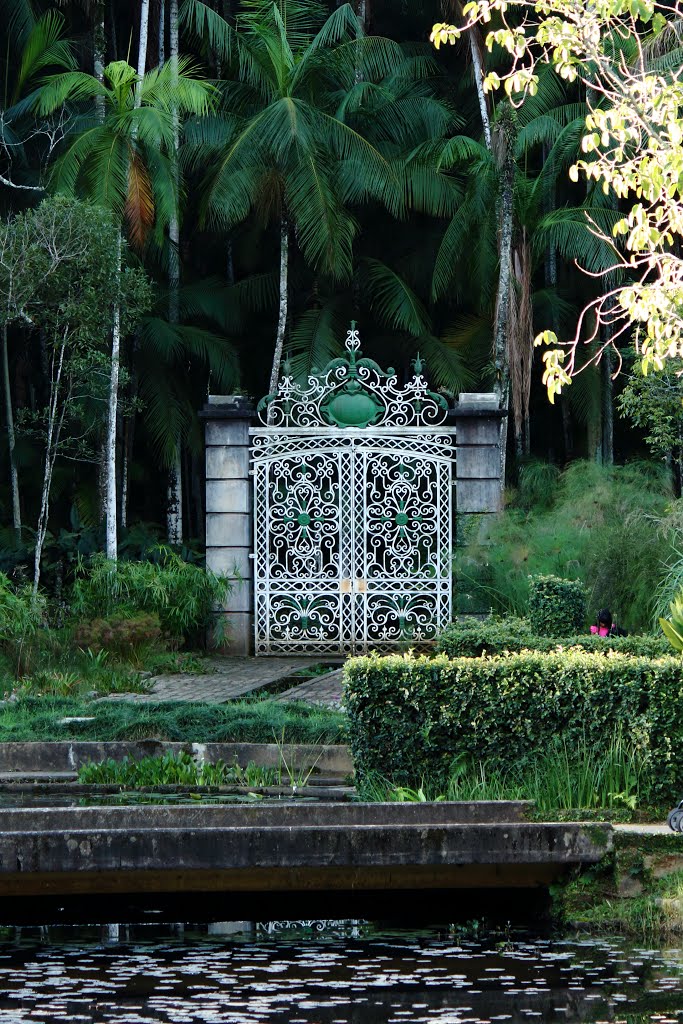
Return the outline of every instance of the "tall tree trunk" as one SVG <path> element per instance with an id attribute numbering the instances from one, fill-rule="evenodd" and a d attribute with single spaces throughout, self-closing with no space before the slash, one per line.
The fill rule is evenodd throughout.
<path id="1" fill-rule="evenodd" d="M 193 494 L 195 507 L 196 525 L 196 534 L 199 538 L 201 543 L 205 543 L 205 519 L 203 497 L 202 477 L 201 473 L 199 460 L 196 455 L 192 452 L 192 470 Z"/>
<path id="2" fill-rule="evenodd" d="M 7 429 L 12 506 L 13 528 L 19 541 L 21 534 L 21 524 L 20 497 L 18 477 L 15 455 L 15 435 L 9 371 L 8 346 L 8 333 L 7 324 L 4 322 L 2 329 L 2 363 L 3 383 Z"/>
<path id="3" fill-rule="evenodd" d="M 61 412 L 59 411 L 61 383 L 67 339 L 63 338 L 58 351 L 53 351 L 50 370 L 50 390 L 46 431 L 46 441 L 44 471 L 41 495 L 41 503 L 35 541 L 34 562 L 33 596 L 34 600 L 37 596 L 40 579 L 42 551 L 47 530 L 49 514 L 49 501 L 52 477 L 67 403 L 62 404 Z"/>
<path id="4" fill-rule="evenodd" d="M 96 0 L 93 10 L 93 39 L 94 75 L 101 84 L 104 80 L 104 72 L 106 48 L 105 15 L 105 5 L 104 0 Z M 97 481 L 99 496 L 99 521 L 106 519 L 107 501 L 107 442 L 106 434 L 99 450 L 99 455 L 97 471 Z M 105 105 L 103 96 L 96 96 L 95 101 L 95 108 L 98 121 L 103 122 L 105 117 Z M 113 8 L 111 12 L 112 24 L 115 19 Z"/>
<path id="5" fill-rule="evenodd" d="M 105 8 L 103 0 L 97 0 L 94 6 L 93 41 L 93 67 L 94 75 L 101 84 L 104 80 L 104 71 L 106 55 Z M 95 103 L 98 120 L 104 120 L 104 96 L 96 96 Z"/>
<path id="6" fill-rule="evenodd" d="M 169 288 L 169 322 L 176 326 L 179 321 L 179 282 L 180 276 L 179 253 L 179 181 L 178 162 L 179 140 L 179 120 L 177 108 L 173 108 L 173 141 L 172 170 L 174 181 L 174 207 L 169 226 L 169 249 L 168 266 Z M 178 545 L 182 543 L 183 533 L 183 503 L 182 478 L 181 437 L 176 437 L 174 457 L 169 470 L 167 504 L 167 534 L 169 543 Z M 178 0 L 169 0 L 170 33 L 169 38 L 169 56 L 176 74 L 179 48 L 178 35 Z M 177 73 L 174 78 L 174 86 L 177 81 Z"/>
<path id="7" fill-rule="evenodd" d="M 614 432 L 612 362 L 612 349 L 609 345 L 604 351 L 601 359 L 602 385 L 601 389 L 602 403 L 602 464 L 612 465 L 614 461 Z M 604 330 L 608 338 L 611 337 L 611 330 L 609 325 L 605 325 Z"/>
<path id="8" fill-rule="evenodd" d="M 118 51 L 116 25 L 115 8 L 116 0 L 111 0 L 106 6 L 105 17 L 105 21 L 108 43 L 108 52 L 112 60 L 118 60 Z"/>
<path id="9" fill-rule="evenodd" d="M 166 19 L 165 0 L 160 0 L 158 31 L 158 63 L 159 67 L 163 66 L 165 59 L 165 23 Z"/>
<path id="10" fill-rule="evenodd" d="M 127 513 L 129 493 L 129 479 L 132 456 L 134 429 L 135 411 L 134 404 L 129 416 L 125 418 L 123 433 L 122 468 L 121 475 L 120 512 L 120 527 L 127 528 Z M 140 18 L 139 44 L 137 69 L 138 81 L 135 88 L 134 104 L 137 109 L 141 106 L 142 94 L 142 80 L 146 71 L 150 0 L 142 0 Z M 134 399 L 137 389 L 137 380 L 134 374 L 131 383 L 131 394 Z"/>
<path id="11" fill-rule="evenodd" d="M 494 336 L 494 358 L 495 380 L 494 388 L 501 408 L 508 409 L 510 379 L 507 348 L 510 303 L 510 291 L 512 284 L 512 244 L 514 209 L 514 184 L 515 172 L 514 143 L 516 126 L 513 110 L 506 104 L 499 113 L 495 139 L 492 140 L 500 170 L 499 215 L 500 232 L 499 239 L 499 275 L 495 313 Z M 505 482 L 507 434 L 507 417 L 502 417 L 501 422 L 500 442 L 501 450 L 501 488 Z"/>
<path id="12" fill-rule="evenodd" d="M 175 446 L 173 463 L 169 468 L 168 473 L 167 496 L 167 538 L 169 544 L 178 545 L 182 544 L 183 534 L 183 504 L 181 448 L 179 438 Z"/>
<path id="13" fill-rule="evenodd" d="M 492 150 L 492 137 L 487 97 L 484 91 L 484 70 L 482 54 L 480 47 L 481 40 L 477 29 L 473 28 L 468 33 L 476 88 L 486 148 Z"/>
<path id="14" fill-rule="evenodd" d="M 281 219 L 281 240 L 280 263 L 279 292 L 279 312 L 275 347 L 269 387 L 269 394 L 275 394 L 277 390 L 280 374 L 283 352 L 288 310 L 288 269 L 289 247 L 289 225 L 284 212 Z"/>
<path id="15" fill-rule="evenodd" d="M 144 76 L 146 68 L 149 16 L 150 0 L 141 0 L 139 40 L 137 71 L 140 80 Z M 141 80 L 136 84 L 136 106 L 139 106 L 139 101 L 137 97 L 141 89 Z"/>
<path id="16" fill-rule="evenodd" d="M 118 393 L 120 358 L 120 302 L 119 287 L 121 271 L 121 235 L 119 230 L 117 241 L 117 279 L 115 284 L 116 292 L 114 298 L 110 379 L 105 456 L 105 500 L 106 540 L 105 551 L 107 559 L 117 561 L 117 510 L 116 455 Z"/>

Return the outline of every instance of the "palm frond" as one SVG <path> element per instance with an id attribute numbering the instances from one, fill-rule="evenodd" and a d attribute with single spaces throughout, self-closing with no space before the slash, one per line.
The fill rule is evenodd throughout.
<path id="1" fill-rule="evenodd" d="M 307 382 L 309 377 L 323 370 L 329 361 L 343 353 L 343 346 L 341 341 L 343 330 L 343 322 L 338 300 L 333 299 L 318 308 L 305 311 L 298 319 L 291 333 L 287 355 L 294 378 L 303 384 Z"/>
<path id="2" fill-rule="evenodd" d="M 429 332 L 420 336 L 417 342 L 420 354 L 426 362 L 427 374 L 432 388 L 440 388 L 454 395 L 471 387 L 476 379 L 467 350 L 447 335 L 440 339 Z"/>
<path id="3" fill-rule="evenodd" d="M 62 14 L 57 11 L 48 11 L 39 20 L 31 30 L 21 55 L 21 61 L 14 91 L 14 103 L 21 96 L 28 84 L 32 82 L 39 73 L 50 67 L 61 67 L 74 71 L 77 67 L 70 42 L 62 37 L 65 23 Z"/>
<path id="4" fill-rule="evenodd" d="M 128 236 L 133 245 L 139 249 L 143 246 L 149 231 L 154 221 L 155 207 L 151 183 L 148 171 L 138 154 L 131 150 L 128 165 L 128 186 L 124 209 L 124 214 L 128 227 Z"/>
<path id="5" fill-rule="evenodd" d="M 109 99 L 109 90 L 93 76 L 79 71 L 70 71 L 56 75 L 51 76 L 37 93 L 34 110 L 40 115 L 47 115 L 60 108 L 67 102 L 77 102 L 81 100 L 93 99 L 99 96 Z"/>
<path id="6" fill-rule="evenodd" d="M 257 33 L 268 29 L 279 22 L 294 51 L 300 51 L 307 47 L 325 18 L 326 13 L 323 5 L 316 0 L 242 0 L 240 13 L 238 17 L 238 29 L 243 31 L 248 30 Z"/>
<path id="7" fill-rule="evenodd" d="M 370 301 L 371 308 L 381 323 L 394 329 L 406 332 L 417 337 L 431 332 L 431 320 L 423 304 L 405 280 L 384 263 L 377 259 L 365 258 L 361 268 L 361 284 Z"/>
<path id="8" fill-rule="evenodd" d="M 352 271 L 352 245 L 356 227 L 354 219 L 339 201 L 332 177 L 330 162 L 314 151 L 310 152 L 302 151 L 292 167 L 285 175 L 285 198 L 289 215 L 296 225 L 298 242 L 302 252 L 311 266 L 319 268 L 337 280 L 349 279 Z"/>
<path id="9" fill-rule="evenodd" d="M 142 105 L 160 107 L 170 110 L 176 109 L 181 115 L 205 116 L 212 110 L 217 98 L 217 91 L 211 83 L 198 79 L 200 71 L 196 63 L 185 57 L 169 59 L 163 66 L 149 70 L 142 79 L 140 96 Z"/>
<path id="10" fill-rule="evenodd" d="M 179 23 L 181 27 L 190 32 L 198 39 L 206 39 L 214 53 L 224 62 L 231 62 L 237 45 L 237 34 L 232 26 L 208 5 L 198 0 L 182 0 L 179 11 Z"/>
<path id="11" fill-rule="evenodd" d="M 35 4 L 30 0 L 0 0 L 0 23 L 4 28 L 8 39 L 12 46 L 20 49 L 25 43 L 35 25 L 37 17 Z"/>
<path id="12" fill-rule="evenodd" d="M 459 135 L 450 139 L 443 145 L 439 162 L 440 169 L 448 169 L 473 160 L 482 166 L 491 164 L 493 159 L 491 153 L 482 145 L 475 140 L 467 136 Z"/>
<path id="13" fill-rule="evenodd" d="M 434 263 L 432 286 L 432 300 L 439 300 L 451 286 L 459 266 L 472 255 L 473 249 L 479 248 L 490 234 L 490 220 L 495 208 L 496 193 L 495 188 L 495 180 L 493 176 L 487 186 L 486 179 L 477 179 L 475 188 L 469 190 L 447 227 L 438 249 Z"/>
<path id="14" fill-rule="evenodd" d="M 611 244 L 598 237 L 591 229 L 587 214 L 591 217 L 608 238 L 611 238 L 612 228 L 620 217 L 619 211 L 609 208 L 587 207 L 568 207 L 553 211 L 541 220 L 534 237 L 534 250 L 537 254 L 547 247 L 554 246 L 565 259 L 576 261 L 580 266 L 591 272 L 600 272 L 614 265 L 616 257 Z"/>
<path id="15" fill-rule="evenodd" d="M 358 37 L 360 30 L 360 22 L 350 3 L 344 3 L 332 12 L 312 40 L 309 48 L 311 55 L 319 50 L 335 46 L 339 43 L 352 37 Z M 305 54 L 302 62 L 308 58 Z"/>

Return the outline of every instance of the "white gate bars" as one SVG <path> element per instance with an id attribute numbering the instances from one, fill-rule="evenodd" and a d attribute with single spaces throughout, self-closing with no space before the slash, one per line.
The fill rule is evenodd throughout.
<path id="1" fill-rule="evenodd" d="M 361 357 L 355 325 L 347 336 L 348 358 L 333 360 L 323 373 L 310 377 L 307 390 L 299 388 L 286 371 L 277 394 L 262 400 L 258 410 L 265 425 L 251 431 L 255 526 L 255 653 L 349 653 L 425 646 L 451 618 L 451 586 L 453 429 L 440 425 L 447 413 L 446 400 L 428 390 L 419 357 L 415 362 L 415 376 L 405 388 L 398 389 L 393 369 L 385 374 L 373 361 Z"/>

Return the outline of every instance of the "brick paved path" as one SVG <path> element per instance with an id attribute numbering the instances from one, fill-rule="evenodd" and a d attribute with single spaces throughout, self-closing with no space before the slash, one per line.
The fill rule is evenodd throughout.
<path id="1" fill-rule="evenodd" d="M 221 703 L 253 693 L 317 663 L 315 659 L 290 657 L 267 658 L 217 656 L 206 659 L 206 671 L 199 674 L 176 673 L 154 677 L 149 693 L 142 694 L 120 694 L 108 696 L 104 700 L 121 700 L 143 703 L 195 701 Z M 294 686 L 276 696 L 276 700 L 300 700 L 329 705 L 339 704 L 341 696 L 341 668 Z"/>
<path id="2" fill-rule="evenodd" d="M 299 684 L 277 695 L 274 699 L 280 701 L 302 700 L 311 703 L 331 706 L 340 705 L 342 692 L 342 669 L 340 668 Z"/>

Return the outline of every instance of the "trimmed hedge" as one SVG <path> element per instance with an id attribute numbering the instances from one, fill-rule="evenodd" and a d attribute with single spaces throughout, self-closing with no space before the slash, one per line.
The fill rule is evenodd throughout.
<path id="1" fill-rule="evenodd" d="M 658 805 L 683 798 L 683 671 L 680 658 L 645 659 L 616 654 L 605 656 L 574 650 L 548 654 L 529 652 L 494 658 L 464 658 L 397 656 L 350 659 L 345 668 L 345 702 L 349 724 L 349 737 L 358 776 L 378 773 L 398 784 L 413 784 L 423 778 L 446 779 L 454 759 L 464 757 L 476 764 L 485 763 L 497 771 L 524 772 L 558 735 L 570 746 L 582 744 L 603 748 L 620 730 L 623 740 L 643 751 L 648 767 L 647 779 L 641 780 L 641 799 Z"/>
<path id="2" fill-rule="evenodd" d="M 465 623 L 454 623 L 446 628 L 438 638 L 437 649 L 450 657 L 478 657 L 483 654 L 492 655 L 530 650 L 548 653 L 559 648 L 578 648 L 597 654 L 607 654 L 612 651 L 635 656 L 655 658 L 671 654 L 671 646 L 663 635 L 639 635 L 603 638 L 589 633 L 562 637 L 540 636 L 535 633 L 526 619 L 512 617 L 505 619 L 487 619 L 483 621 L 472 620 Z"/>
<path id="3" fill-rule="evenodd" d="M 584 587 L 580 581 L 564 579 L 553 575 L 529 575 L 529 597 L 528 614 L 531 627 L 540 636 L 569 635 L 581 629 L 585 621 L 586 613 L 586 601 Z"/>

